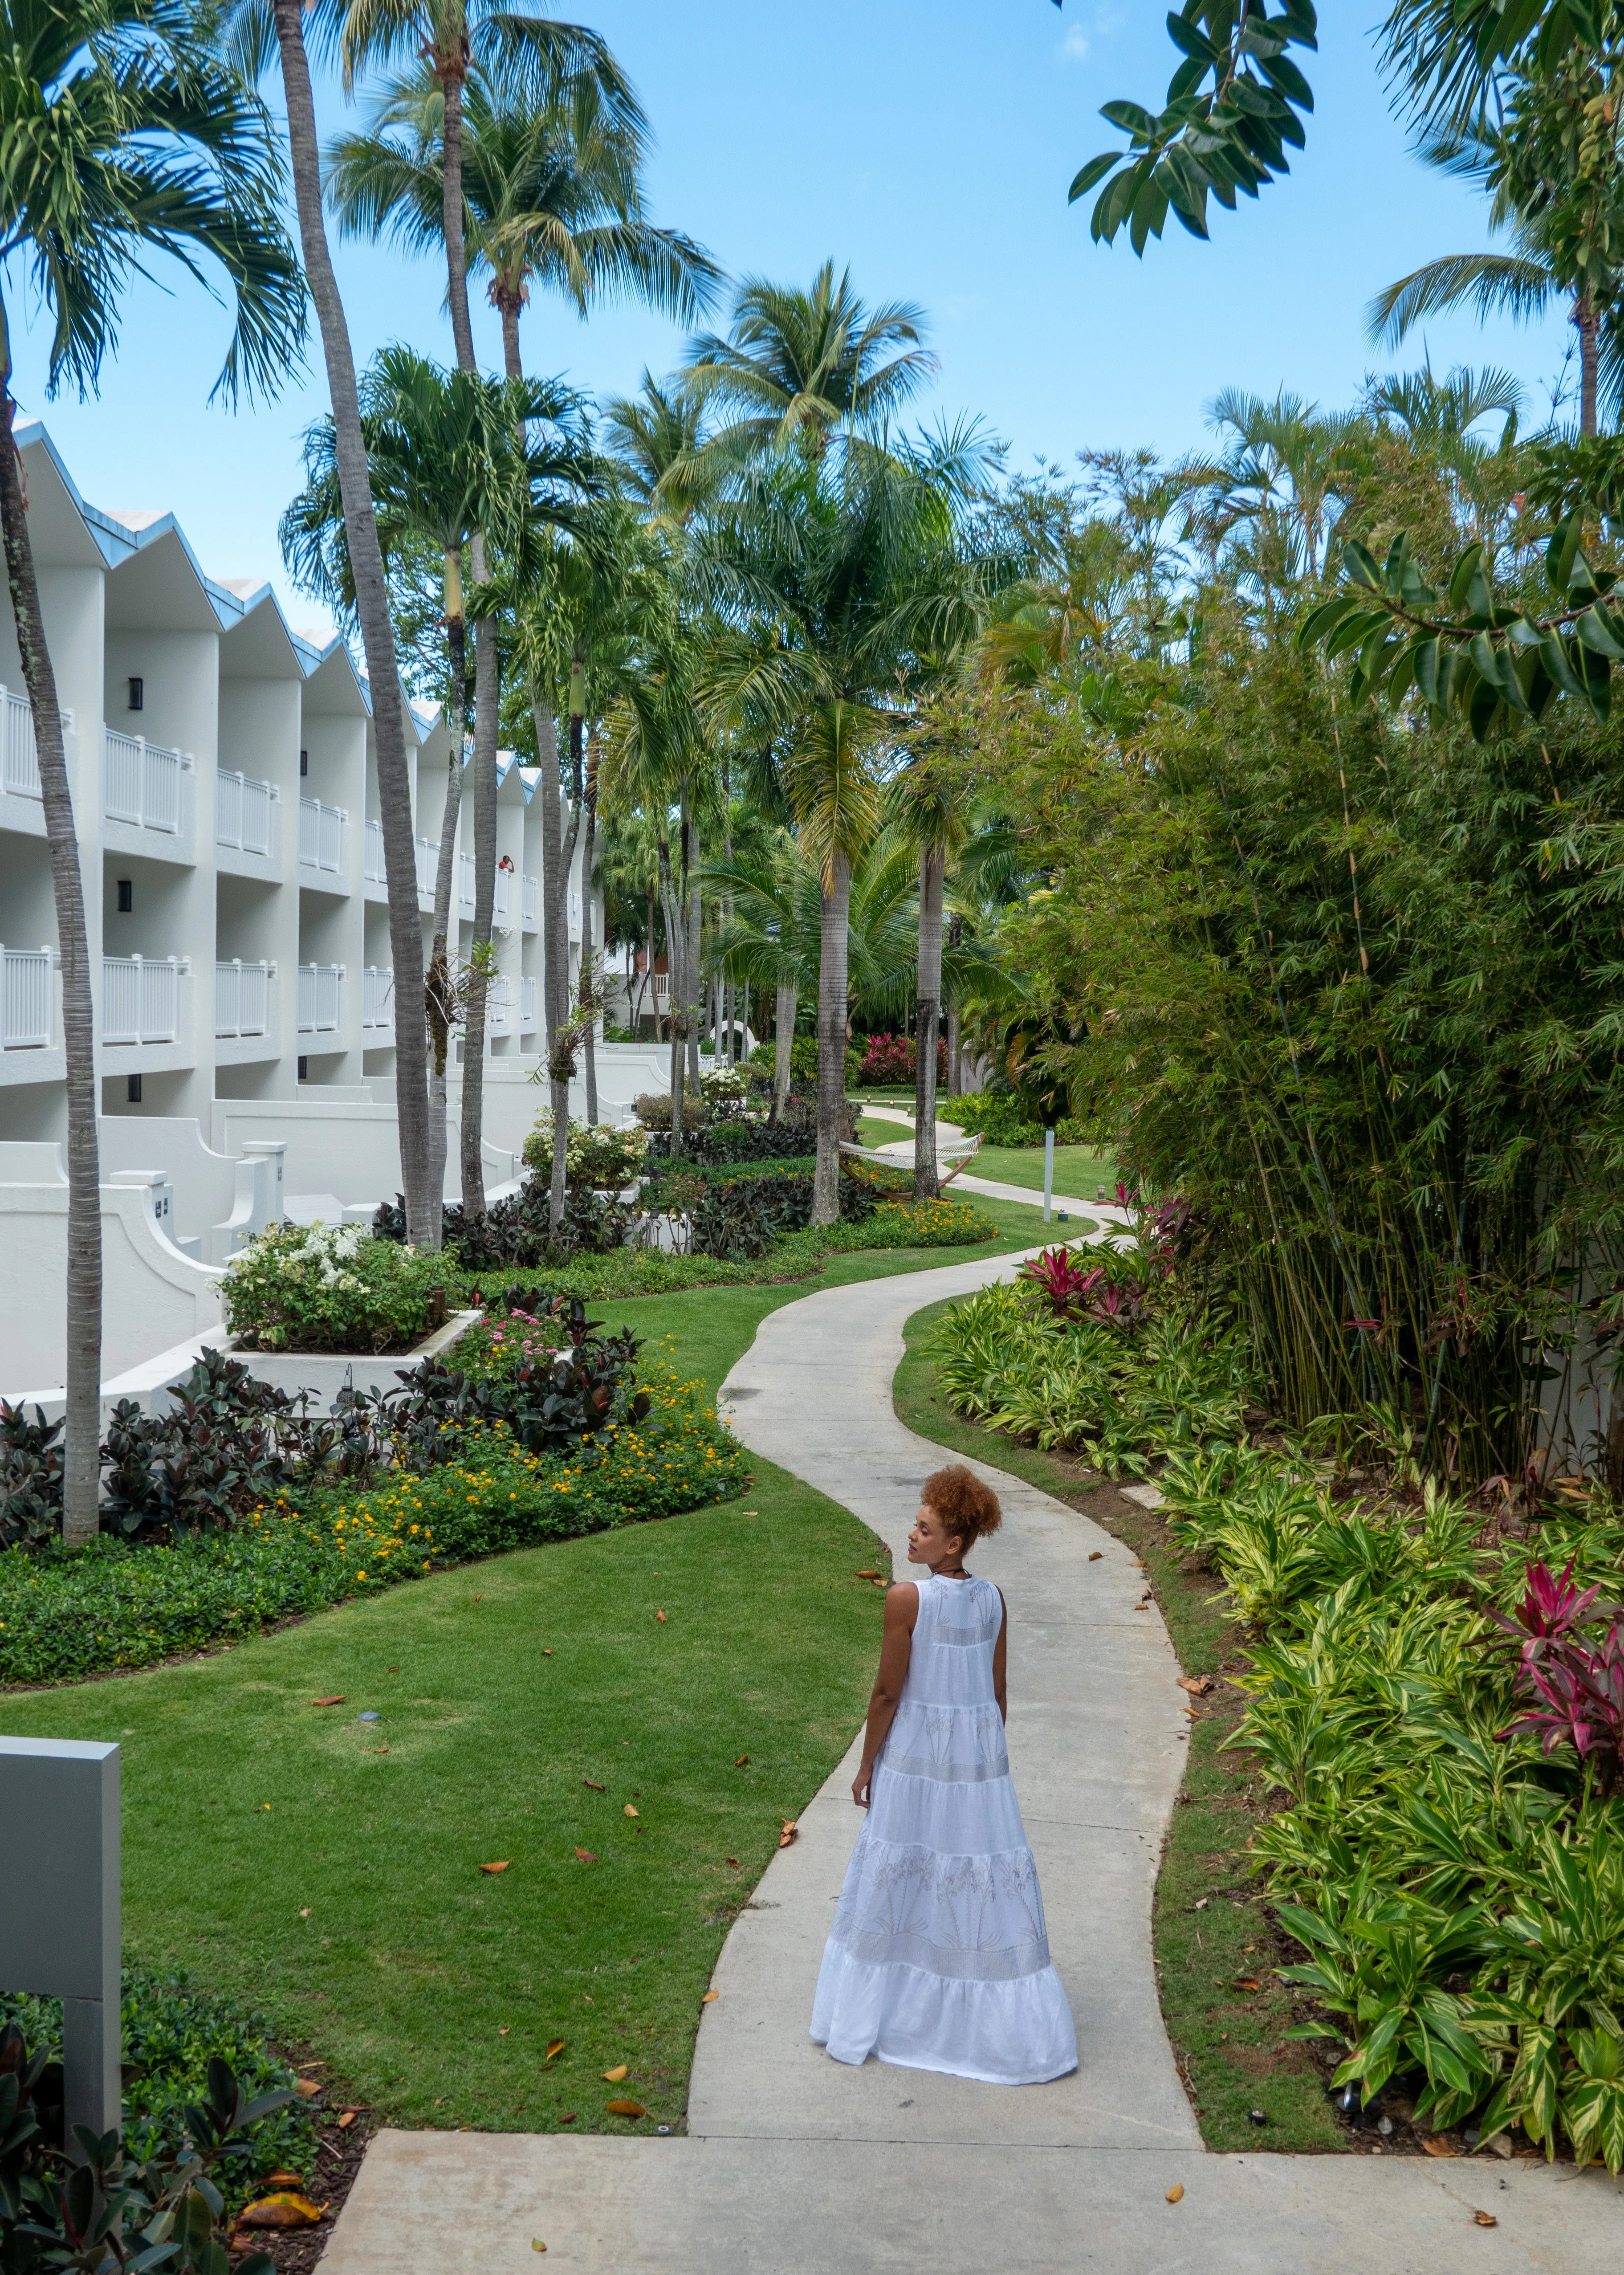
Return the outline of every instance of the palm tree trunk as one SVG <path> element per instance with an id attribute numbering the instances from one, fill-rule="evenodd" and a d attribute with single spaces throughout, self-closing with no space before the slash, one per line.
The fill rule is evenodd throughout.
<path id="1" fill-rule="evenodd" d="M 46 640 L 16 446 L 8 321 L 0 304 L 0 526 L 23 676 L 33 715 L 42 809 L 50 859 L 63 985 L 63 1029 L 67 1114 L 68 1212 L 65 1294 L 65 1409 L 62 1537 L 69 1547 L 94 1539 L 99 1530 L 100 1390 L 102 1270 L 92 987 L 79 858 L 54 673 Z"/>
<path id="2" fill-rule="evenodd" d="M 397 1110 L 409 1240 L 418 1247 L 437 1248 L 441 1224 L 439 1197 L 431 1190 L 423 964 L 403 698 L 361 424 L 352 352 L 324 227 L 318 139 L 299 0 L 274 0 L 302 258 L 321 329 L 335 427 L 336 457 L 350 559 L 373 706 L 396 1009 Z"/>
<path id="3" fill-rule="evenodd" d="M 460 56 L 455 61 L 444 62 L 439 71 L 443 95 L 442 135 L 442 228 L 448 270 L 448 300 L 459 370 L 472 371 L 476 368 L 468 300 L 462 184 L 464 73 Z"/>
<path id="4" fill-rule="evenodd" d="M 686 1001 L 689 1018 L 688 1074 L 697 1096 L 699 1085 L 699 1048 L 703 991 L 701 925 L 702 912 L 699 871 L 701 857 L 699 823 L 687 813 L 686 788 L 684 784 L 684 854 L 687 910 L 687 935 L 684 955 L 684 970 L 690 993 Z"/>
<path id="5" fill-rule="evenodd" d="M 947 1013 L 948 1069 L 948 1094 L 951 1097 L 963 1096 L 961 1017 L 956 999 L 948 1002 Z M 948 922 L 947 934 L 948 943 L 955 950 L 961 945 L 963 935 L 963 917 L 956 912 Z"/>
<path id="6" fill-rule="evenodd" d="M 570 682 L 569 815 L 560 850 L 560 888 L 558 914 L 560 993 L 559 1020 L 561 1030 L 570 1023 L 568 967 L 568 896 L 580 828 L 583 805 L 584 665 L 578 655 L 573 663 Z M 550 1091 L 554 1123 L 548 1230 L 555 1239 L 562 1231 L 567 1179 L 566 1153 L 569 1125 L 569 1089 L 567 1075 L 561 1080 L 555 1067 Z"/>
<path id="7" fill-rule="evenodd" d="M 781 982 L 777 985 L 774 1014 L 774 1051 L 772 1115 L 774 1121 L 782 1118 L 787 1108 L 792 1076 L 791 1054 L 799 994 L 796 986 Z"/>
<path id="8" fill-rule="evenodd" d="M 674 1159 L 683 1153 L 683 1113 L 685 1070 L 684 1027 L 685 982 L 683 927 L 679 920 L 676 890 L 672 877 L 668 839 L 661 833 L 658 841 L 661 891 L 666 933 L 668 960 L 668 1023 L 670 1054 L 669 1069 L 671 1150 Z"/>
<path id="9" fill-rule="evenodd" d="M 550 706 L 534 702 L 533 708 L 541 777 L 542 869 L 543 1008 L 547 1048 L 550 1054 L 562 1017 L 563 999 L 558 938 L 564 929 L 560 918 L 560 887 L 561 790 L 555 717 Z"/>
<path id="10" fill-rule="evenodd" d="M 842 851 L 834 851 L 820 894 L 821 932 L 818 1025 L 817 1157 L 812 1223 L 831 1225 L 839 1220 L 840 1145 L 844 1126 L 848 971 L 848 934 L 850 888 L 850 860 Z"/>
<path id="11" fill-rule="evenodd" d="M 592 992 L 593 949 L 592 883 L 594 868 L 600 740 L 595 727 L 588 736 L 588 758 L 585 793 L 585 828 L 583 864 L 583 925 L 580 1001 L 585 1007 Z M 586 1126 L 594 1129 L 599 1122 L 594 1049 L 596 1018 L 595 1013 L 584 1033 Z"/>
<path id="12" fill-rule="evenodd" d="M 918 1199 L 935 1198 L 939 1191 L 935 1136 L 938 1035 L 939 1032 L 945 855 L 940 843 L 921 849 L 916 1057 L 916 1129 L 914 1189 Z"/>
<path id="13" fill-rule="evenodd" d="M 1588 284 L 1576 299 L 1572 321 L 1578 330 L 1581 359 L 1580 422 L 1582 435 L 1594 436 L 1598 431 L 1597 414 L 1598 355 L 1598 320 Z"/>
<path id="14" fill-rule="evenodd" d="M 510 382 L 523 377 L 518 340 L 518 323 L 522 302 L 510 289 L 499 288 L 494 295 L 501 320 L 505 376 Z"/>
<path id="15" fill-rule="evenodd" d="M 456 1008 L 455 986 L 450 969 L 449 935 L 457 827 L 460 809 L 465 751 L 465 624 L 459 605 L 447 613 L 449 752 L 436 870 L 431 956 L 426 986 L 426 1003 L 433 1056 L 429 1079 L 430 1143 L 434 1189 L 443 1209 L 444 1174 L 449 1142 L 448 1062 Z M 460 603 L 460 558 L 447 551 L 448 596 L 451 588 L 454 565 Z"/>
<path id="16" fill-rule="evenodd" d="M 497 820 L 498 664 L 495 619 L 486 614 L 475 624 L 475 708 L 473 763 L 475 900 L 472 941 L 465 1029 L 461 1128 L 462 1199 L 465 1213 L 483 1215 L 486 1207 L 481 1153 L 484 1056 L 487 983 L 486 967 L 492 933 Z"/>

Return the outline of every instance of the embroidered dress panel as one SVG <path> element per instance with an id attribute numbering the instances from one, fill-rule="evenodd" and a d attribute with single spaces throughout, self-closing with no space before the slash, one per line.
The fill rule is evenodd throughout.
<path id="1" fill-rule="evenodd" d="M 981 1579 L 930 1576 L 919 1582 L 919 1606 L 902 1700 L 873 1770 L 869 1806 L 845 1878 L 818 1983 L 811 2034 L 835 2060 L 859 2064 L 872 2052 L 885 2061 L 1004 2083 L 1039 2082 L 1076 2067 L 1075 2030 L 1064 1992 L 1051 1961 L 1038 1878 L 1011 1780 L 992 1670 L 1004 1612 L 997 1589 Z"/>

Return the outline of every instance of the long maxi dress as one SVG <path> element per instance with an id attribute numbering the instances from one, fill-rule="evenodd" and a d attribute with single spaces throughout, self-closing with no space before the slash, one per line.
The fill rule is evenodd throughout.
<path id="1" fill-rule="evenodd" d="M 993 1658 L 1004 1613 L 998 1589 L 983 1579 L 928 1576 L 918 1582 L 919 1606 L 902 1697 L 872 1772 L 869 1809 L 854 1848 L 818 1979 L 811 2034 L 836 2060 L 860 2065 L 871 2052 L 888 2063 L 1003 2084 L 1038 2083 L 1065 2075 L 1077 2066 L 1075 2029 L 1063 1987 L 1051 1961 L 1038 1878 L 1008 1770 L 1004 1729 L 993 1688 Z"/>

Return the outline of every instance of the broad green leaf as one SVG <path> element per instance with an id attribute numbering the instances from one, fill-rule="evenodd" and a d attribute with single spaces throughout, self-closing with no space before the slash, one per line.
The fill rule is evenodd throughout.
<path id="1" fill-rule="evenodd" d="M 1086 164 L 1073 179 L 1069 193 L 1069 201 L 1075 201 L 1083 196 L 1116 166 L 1123 154 L 1118 151 L 1109 151 L 1099 155 Z"/>
<path id="2" fill-rule="evenodd" d="M 1220 61 L 1219 52 L 1189 19 L 1169 11 L 1167 19 L 1167 33 L 1174 44 L 1187 57 L 1210 69 Z"/>
<path id="3" fill-rule="evenodd" d="M 1382 582 L 1381 574 L 1373 558 L 1363 544 L 1356 540 L 1348 540 L 1343 547 L 1343 567 L 1345 575 L 1354 581 L 1379 590 Z"/>
<path id="4" fill-rule="evenodd" d="M 1575 631 L 1580 640 L 1598 655 L 1616 660 L 1624 660 L 1624 646 L 1599 608 L 1592 606 L 1577 621 Z"/>
<path id="5" fill-rule="evenodd" d="M 1567 590 L 1579 548 L 1582 531 L 1580 509 L 1573 508 L 1559 525 L 1546 548 L 1545 558 L 1546 575 L 1553 589 L 1560 593 Z"/>
<path id="6" fill-rule="evenodd" d="M 1449 601 L 1452 608 L 1457 610 L 1463 607 L 1471 580 L 1481 561 L 1484 548 L 1479 541 L 1468 546 L 1459 557 L 1451 576 L 1448 590 Z"/>
<path id="7" fill-rule="evenodd" d="M 1102 106 L 1100 114 L 1109 123 L 1135 137 L 1137 141 L 1148 143 L 1155 138 L 1158 122 L 1143 106 L 1130 101 L 1115 100 Z"/>
<path id="8" fill-rule="evenodd" d="M 1583 692 L 1568 659 L 1564 644 L 1556 631 L 1547 630 L 1541 638 L 1540 651 L 1545 670 L 1563 692 L 1575 698 L 1582 698 Z"/>

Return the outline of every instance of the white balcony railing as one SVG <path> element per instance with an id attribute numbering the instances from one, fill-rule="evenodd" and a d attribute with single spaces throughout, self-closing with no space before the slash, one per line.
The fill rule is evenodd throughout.
<path id="1" fill-rule="evenodd" d="M 533 926 L 540 922 L 540 880 L 526 873 L 522 879 L 522 922 L 528 926 Z"/>
<path id="2" fill-rule="evenodd" d="M 265 1036 L 269 1029 L 270 983 L 276 969 L 273 962 L 245 963 L 238 959 L 215 964 L 215 1034 L 217 1039 Z"/>
<path id="3" fill-rule="evenodd" d="M 298 966 L 298 988 L 297 1018 L 298 1032 L 304 1034 L 337 1032 L 341 1024 L 343 966 L 312 964 Z"/>
<path id="4" fill-rule="evenodd" d="M 582 935 L 583 906 L 581 891 L 577 888 L 571 887 L 568 895 L 568 935 L 570 941 L 578 941 Z"/>
<path id="5" fill-rule="evenodd" d="M 341 875 L 344 865 L 346 814 L 344 810 L 302 796 L 299 801 L 298 857 L 300 865 L 326 874 Z"/>
<path id="6" fill-rule="evenodd" d="M 32 708 L 26 696 L 0 685 L 0 787 L 9 793 L 38 798 L 42 795 Z M 64 708 L 60 714 L 64 729 L 72 730 L 73 712 Z"/>
<path id="7" fill-rule="evenodd" d="M 526 975 L 520 978 L 520 1025 L 525 1030 L 533 1030 L 537 1023 L 537 979 L 533 976 Z"/>
<path id="8" fill-rule="evenodd" d="M 216 769 L 215 844 L 257 856 L 269 856 L 273 847 L 274 808 L 280 796 L 276 784 L 232 770 Z"/>
<path id="9" fill-rule="evenodd" d="M 490 980 L 487 994 L 487 1025 L 493 1032 L 510 1032 L 514 1028 L 517 994 L 515 979 L 510 975 L 499 975 Z"/>
<path id="10" fill-rule="evenodd" d="M 468 853 L 458 856 L 458 908 L 461 914 L 472 917 L 475 908 L 475 858 Z M 510 923 L 513 877 L 511 872 L 498 868 L 495 881 L 493 911 L 493 922 L 505 926 Z"/>
<path id="11" fill-rule="evenodd" d="M 168 835 L 178 835 L 182 823 L 182 775 L 193 767 L 190 754 L 103 727 L 102 813 L 108 819 Z"/>
<path id="12" fill-rule="evenodd" d="M 36 950 L 0 949 L 0 1046 L 6 1049 L 48 1047 L 51 1042 L 53 951 L 48 948 Z"/>
<path id="13" fill-rule="evenodd" d="M 361 1024 L 364 1030 L 394 1032 L 394 1009 L 392 995 L 393 974 L 390 968 L 366 967 L 363 971 L 363 998 Z"/>
<path id="14" fill-rule="evenodd" d="M 109 1046 L 174 1042 L 179 1035 L 179 979 L 190 968 L 189 959 L 152 958 L 136 956 L 126 958 L 102 958 L 102 1039 Z"/>
<path id="15" fill-rule="evenodd" d="M 440 847 L 438 841 L 431 841 L 421 835 L 414 838 L 418 891 L 419 898 L 432 902 L 435 892 L 437 867 Z"/>
<path id="16" fill-rule="evenodd" d="M 385 884 L 387 880 L 381 824 L 379 819 L 367 819 L 365 824 L 364 841 L 364 881 L 367 883 Z"/>

